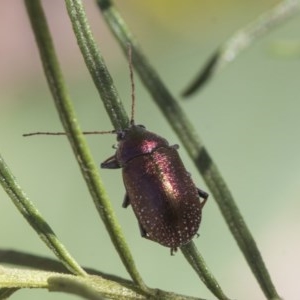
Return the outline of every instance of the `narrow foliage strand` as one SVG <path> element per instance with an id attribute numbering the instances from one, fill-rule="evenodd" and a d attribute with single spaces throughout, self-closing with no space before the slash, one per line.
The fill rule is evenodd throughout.
<path id="1" fill-rule="evenodd" d="M 192 241 L 187 244 L 183 246 L 181 246 L 181 250 L 183 254 L 187 260 L 205 284 L 218 299 L 223 300 L 229 300 L 229 298 L 225 295 L 220 286 L 214 277 L 210 272 L 207 266 L 206 265 L 204 260 L 200 253 L 197 249 L 193 241 Z"/>
<path id="2" fill-rule="evenodd" d="M 66 133 L 68 137 L 76 158 L 80 166 L 83 175 L 93 199 L 96 207 L 104 223 L 112 241 L 122 261 L 135 283 L 139 285 L 141 289 L 147 289 L 140 276 L 135 266 L 133 259 L 116 218 L 110 203 L 105 193 L 96 168 L 87 145 L 77 122 L 77 118 L 64 83 L 63 77 L 56 56 L 53 44 L 40 2 L 36 0 L 26 0 L 25 2 L 35 36 L 39 49 L 41 58 L 48 83 L 54 99 L 55 104 Z"/>
<path id="3" fill-rule="evenodd" d="M 132 52 L 133 64 L 139 75 L 142 81 L 151 94 L 159 107 L 175 131 L 199 170 L 217 202 L 225 220 L 230 230 L 237 242 L 247 261 L 263 292 L 268 299 L 275 299 L 279 298 L 278 294 L 273 283 L 257 246 L 225 182 L 220 173 L 191 124 L 178 103 L 167 89 L 156 72 L 147 60 L 126 24 L 118 12 L 112 1 L 108 0 L 96 0 L 101 11 L 112 32 L 115 36 L 125 53 L 128 42 L 132 45 Z"/>
<path id="4" fill-rule="evenodd" d="M 117 131 L 125 128 L 129 126 L 129 120 L 112 79 L 108 71 L 103 58 L 95 42 L 88 23 L 86 17 L 82 2 L 77 0 L 65 0 L 68 12 L 78 44 L 88 69 L 96 87 L 114 126 Z"/>
<path id="5" fill-rule="evenodd" d="M 2 157 L 0 155 L 0 182 L 4 189 L 11 199 L 17 208 L 28 222 L 38 234 L 45 243 L 65 266 L 71 273 L 84 276 L 88 274 L 79 266 L 59 240 L 51 228 L 31 202 L 16 181 L 13 175 L 5 163 Z"/>
<path id="6" fill-rule="evenodd" d="M 288 20 L 294 15 L 299 14 L 300 6 L 300 2 L 297 0 L 286 0 L 280 2 L 271 9 L 264 13 L 248 24 L 243 28 L 240 29 L 236 32 L 223 44 L 218 48 L 208 61 L 197 77 L 194 80 L 183 92 L 183 96 L 187 97 L 193 94 L 204 86 L 211 79 L 225 67 L 235 61 L 237 57 L 257 40 Z"/>

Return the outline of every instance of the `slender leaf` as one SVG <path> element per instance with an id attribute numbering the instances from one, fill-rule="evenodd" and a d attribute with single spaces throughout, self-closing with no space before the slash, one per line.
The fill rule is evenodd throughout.
<path id="1" fill-rule="evenodd" d="M 51 228 L 33 204 L 26 195 L 16 180 L 1 156 L 0 157 L 0 182 L 2 186 L 13 202 L 17 208 L 45 243 L 65 266 L 71 273 L 78 275 L 85 276 L 86 273 L 75 260 L 70 254 L 64 246 L 59 240 Z"/>
<path id="2" fill-rule="evenodd" d="M 39 49 L 41 58 L 48 83 L 53 96 L 56 107 L 63 125 L 67 134 L 76 158 L 79 164 L 82 173 L 93 199 L 96 207 L 104 223 L 112 241 L 124 265 L 132 278 L 143 290 L 148 290 L 137 270 L 128 246 L 124 238 L 119 224 L 116 219 L 114 212 L 106 194 L 95 165 L 92 159 L 89 149 L 77 122 L 77 118 L 64 82 L 63 76 L 60 70 L 59 64 L 57 60 L 53 44 L 40 1 L 34 0 L 25 0 L 32 27 Z M 75 22 L 79 21 L 76 18 Z"/>
<path id="3" fill-rule="evenodd" d="M 151 65 L 148 60 L 142 52 L 141 48 L 111 0 L 96 0 L 109 27 L 125 53 L 126 49 L 128 43 L 132 45 L 132 54 L 134 66 L 144 84 L 178 136 L 203 177 L 215 199 L 232 234 L 236 240 L 260 286 L 265 295 L 269 299 L 275 299 L 279 297 L 255 241 L 242 216 L 235 202 L 231 193 L 219 171 L 186 115 L 170 92 L 163 83 L 158 74 Z"/>

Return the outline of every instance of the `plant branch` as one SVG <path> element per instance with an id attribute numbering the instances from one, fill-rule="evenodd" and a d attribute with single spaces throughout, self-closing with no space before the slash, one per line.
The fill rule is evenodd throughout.
<path id="1" fill-rule="evenodd" d="M 156 289 L 151 289 L 151 295 L 146 295 L 141 292 L 132 281 L 121 279 L 118 277 L 100 276 L 101 272 L 97 275 L 90 275 L 83 277 L 74 276 L 69 274 L 57 273 L 52 271 L 38 270 L 19 268 L 4 267 L 0 265 L 0 285 L 2 288 L 0 291 L 0 299 L 7 299 L 4 297 L 9 295 L 17 289 L 24 288 L 42 288 L 47 289 L 50 291 L 56 291 L 78 295 L 86 299 L 91 299 L 95 300 L 101 299 L 132 300 L 136 299 L 147 300 L 163 299 L 170 300 L 205 300 Z"/>
<path id="2" fill-rule="evenodd" d="M 77 118 L 64 82 L 56 56 L 54 48 L 40 1 L 36 0 L 25 0 L 33 31 L 38 45 L 41 58 L 48 83 L 54 99 L 55 104 L 66 133 L 68 137 L 74 153 L 97 209 L 115 247 L 124 265 L 135 283 L 139 285 L 142 290 L 148 290 L 140 276 L 136 268 L 134 261 L 116 218 L 103 186 L 87 145 L 82 133 L 77 122 Z"/>
<path id="3" fill-rule="evenodd" d="M 249 47 L 257 40 L 261 37 L 269 33 L 269 32 L 288 20 L 293 16 L 299 13 L 300 8 L 300 4 L 298 0 L 286 0 L 282 1 L 271 9 L 261 15 L 253 21 L 233 34 L 225 43 L 218 48 L 205 65 L 193 82 L 187 87 L 183 93 L 183 97 L 187 97 L 191 95 L 201 88 L 224 68 L 234 61 L 237 57 L 239 55 Z"/>
<path id="4" fill-rule="evenodd" d="M 181 245 L 181 250 L 184 256 L 198 275 L 199 277 L 208 288 L 218 299 L 229 300 L 229 298 L 225 295 L 217 281 L 213 275 L 212 275 L 199 251 L 197 249 L 193 241 L 192 241 L 187 244 L 182 246 Z"/>
<path id="5" fill-rule="evenodd" d="M 50 249 L 71 273 L 76 275 L 87 276 L 86 272 L 79 266 L 75 260 L 69 253 L 59 240 L 51 228 L 26 195 L 20 186 L 16 181 L 13 175 L 6 164 L 0 155 L 0 182 L 2 186 L 13 202 L 17 208 L 40 237 Z"/>
<path id="6" fill-rule="evenodd" d="M 87 21 L 82 1 L 76 0 L 65 0 L 66 5 L 68 12 L 78 44 L 87 67 L 90 73 L 95 85 L 104 104 L 107 112 L 116 131 L 117 130 L 121 130 L 129 126 L 129 120 L 112 79 L 108 71 L 103 58 L 96 44 Z"/>
<path id="7" fill-rule="evenodd" d="M 137 42 L 119 13 L 111 0 L 96 0 L 108 25 L 125 53 L 128 42 L 132 45 L 132 54 L 133 64 L 144 84 L 178 136 L 203 177 L 206 183 L 213 195 L 232 234 L 236 240 L 248 263 L 261 288 L 268 299 L 274 299 L 279 298 L 278 294 L 273 284 L 258 248 L 225 182 L 220 173 L 196 132 L 181 108 L 178 103 L 165 86 L 157 73 L 146 58 Z"/>
<path id="8" fill-rule="evenodd" d="M 59 273 L 72 274 L 61 262 L 55 259 L 25 252 L 21 251 L 17 251 L 9 249 L 0 249 L 0 264 L 7 264 L 21 267 L 26 268 L 35 269 L 43 271 L 54 272 Z M 120 283 L 126 285 L 134 285 L 133 281 L 128 280 L 118 276 L 106 273 L 96 270 L 92 268 L 84 267 L 85 272 L 90 275 L 96 275 L 104 278 L 108 280 L 112 280 Z"/>

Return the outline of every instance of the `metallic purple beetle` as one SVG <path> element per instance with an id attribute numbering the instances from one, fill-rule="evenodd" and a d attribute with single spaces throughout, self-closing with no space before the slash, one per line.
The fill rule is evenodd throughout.
<path id="1" fill-rule="evenodd" d="M 123 207 L 127 208 L 130 203 L 138 221 L 142 236 L 146 238 L 159 243 L 164 246 L 171 248 L 171 255 L 179 247 L 187 243 L 196 235 L 200 225 L 201 219 L 201 211 L 208 197 L 207 193 L 197 188 L 185 168 L 177 150 L 177 145 L 170 146 L 166 139 L 146 130 L 144 126 L 140 125 L 135 125 L 132 120 L 131 127 L 117 133 L 118 147 L 114 156 L 110 157 L 101 164 L 101 168 L 106 168 L 111 169 L 122 168 L 123 174 L 123 179 L 126 191 Z M 203 201 L 199 200 L 203 197 Z"/>
<path id="2" fill-rule="evenodd" d="M 129 45 L 129 58 L 130 74 L 132 89 L 132 100 L 131 119 L 130 126 L 124 130 L 104 132 L 83 132 L 87 134 L 117 133 L 118 147 L 114 156 L 110 157 L 101 164 L 101 168 L 113 169 L 122 168 L 123 172 L 123 179 L 126 191 L 125 199 L 123 203 L 123 207 L 127 208 L 130 203 L 138 221 L 140 227 L 141 235 L 146 238 L 159 243 L 164 246 L 171 248 L 171 255 L 179 247 L 187 243 L 196 235 L 200 225 L 202 209 L 208 197 L 207 193 L 197 188 L 192 180 L 190 175 L 186 170 L 178 154 L 178 145 L 170 146 L 166 139 L 146 130 L 144 126 L 134 124 L 134 109 L 135 103 L 134 86 L 131 57 L 131 48 Z M 66 133 L 36 132 L 34 133 L 24 134 L 24 136 L 40 135 L 65 135 Z"/>
<path id="3" fill-rule="evenodd" d="M 116 131 L 118 144 L 116 153 L 101 164 L 101 168 L 113 169 L 122 168 L 123 174 L 123 179 L 126 191 L 123 207 L 126 208 L 130 203 L 137 218 L 139 224 L 142 237 L 159 243 L 164 246 L 171 248 L 171 255 L 179 247 L 187 243 L 196 235 L 200 225 L 202 209 L 208 197 L 207 193 L 197 188 L 185 168 L 177 150 L 180 146 L 176 145 L 170 146 L 167 140 L 154 133 L 147 131 L 143 125 L 134 125 L 134 115 L 135 99 L 133 73 L 132 68 L 132 52 L 130 44 L 128 50 L 132 96 L 131 121 L 129 127 L 123 130 Z M 204 201 L 199 201 L 201 197 Z"/>

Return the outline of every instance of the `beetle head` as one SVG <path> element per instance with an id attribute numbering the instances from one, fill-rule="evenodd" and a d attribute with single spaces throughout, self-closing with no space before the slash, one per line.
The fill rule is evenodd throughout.
<path id="1" fill-rule="evenodd" d="M 118 148 L 116 154 L 117 158 L 121 165 L 134 158 L 141 155 L 153 153 L 152 152 L 156 149 L 160 147 L 165 147 L 170 145 L 167 140 L 161 137 L 156 134 L 146 130 L 145 126 L 141 125 L 136 125 L 132 124 L 131 126 L 124 130 L 117 132 Z"/>

